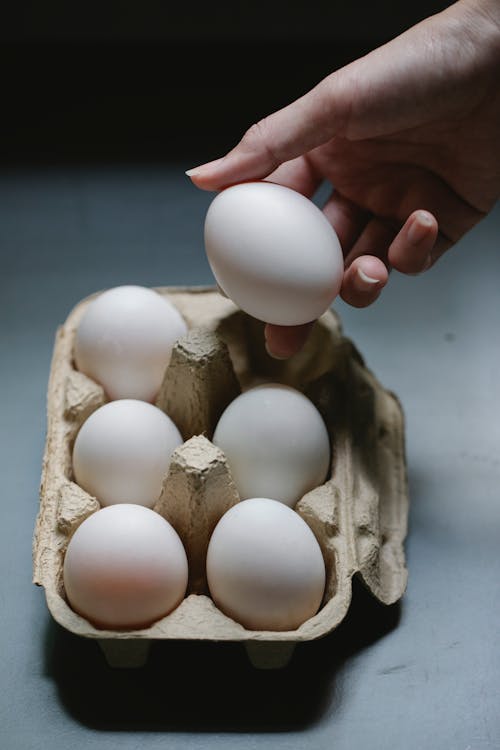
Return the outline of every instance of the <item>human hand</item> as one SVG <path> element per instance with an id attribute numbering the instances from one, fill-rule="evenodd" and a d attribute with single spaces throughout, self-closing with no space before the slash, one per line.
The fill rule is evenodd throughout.
<path id="1" fill-rule="evenodd" d="M 340 295 L 348 303 L 359 308 L 369 305 L 379 296 L 391 269 L 410 275 L 426 270 L 492 209 L 500 193 L 500 3 L 496 0 L 459 0 L 445 11 L 423 21 L 385 45 L 326 77 L 304 96 L 252 126 L 226 156 L 187 172 L 196 187 L 216 191 L 238 182 L 263 179 L 284 184 L 311 198 L 324 179 L 332 183 L 332 192 L 322 209 L 338 234 L 345 256 L 345 271 Z M 294 327 L 266 326 L 267 348 L 273 356 L 288 357 L 300 349 L 306 340 L 312 323 Z"/>

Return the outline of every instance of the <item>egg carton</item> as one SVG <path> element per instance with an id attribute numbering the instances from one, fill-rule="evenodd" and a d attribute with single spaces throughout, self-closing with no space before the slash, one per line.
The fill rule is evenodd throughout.
<path id="1" fill-rule="evenodd" d="M 90 414 L 107 401 L 103 388 L 74 367 L 73 350 L 76 328 L 88 304 L 97 296 L 98 292 L 80 301 L 57 331 L 48 386 L 46 439 L 40 490 L 40 505 L 33 538 L 33 581 L 44 588 L 48 608 L 55 621 L 74 634 L 98 641 L 110 666 L 127 667 L 144 665 L 152 641 L 171 639 L 243 643 L 251 663 L 258 668 L 280 668 L 288 662 L 297 644 L 326 636 L 344 619 L 351 601 L 353 576 L 358 575 L 375 598 L 387 606 L 400 599 L 407 586 L 404 546 L 409 504 L 405 454 L 404 415 L 398 398 L 379 383 L 352 342 L 343 335 L 339 315 L 330 309 L 318 320 L 304 349 L 288 361 L 273 360 L 265 350 L 263 324 L 240 310 L 213 287 L 153 287 L 175 305 L 188 324 L 188 333 L 176 342 L 156 404 L 173 418 L 185 441 L 174 453 L 155 509 L 173 525 L 184 543 L 189 563 L 189 582 L 185 598 L 173 612 L 143 630 L 100 630 L 71 609 L 65 596 L 62 573 L 64 553 L 72 534 L 83 520 L 100 508 L 99 503 L 73 481 L 71 455 L 76 433 Z M 221 612 L 210 598 L 205 571 L 205 558 L 210 536 L 219 518 L 240 499 L 223 452 L 210 441 L 217 421 L 225 408 L 241 391 L 265 382 L 279 382 L 299 389 L 314 402 L 326 422 L 332 445 L 331 469 L 327 481 L 302 497 L 294 508 L 312 529 L 320 545 L 326 566 L 326 585 L 322 606 L 316 614 L 293 631 L 250 631 Z"/>

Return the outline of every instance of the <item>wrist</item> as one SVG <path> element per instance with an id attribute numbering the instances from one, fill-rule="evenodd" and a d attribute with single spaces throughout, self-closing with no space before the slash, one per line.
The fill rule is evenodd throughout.
<path id="1" fill-rule="evenodd" d="M 500 66 L 500 0 L 460 0 L 449 8 L 449 11 L 458 13 L 458 19 L 468 27 L 476 42 L 478 48 L 491 56 L 492 61 Z"/>
<path id="2" fill-rule="evenodd" d="M 471 12 L 482 15 L 484 19 L 492 25 L 492 30 L 500 36 L 500 0 L 465 0 L 465 4 L 467 5 Z"/>
<path id="3" fill-rule="evenodd" d="M 498 83 L 500 72 L 500 0 L 459 0 L 440 14 L 448 27 L 448 34 L 458 42 L 457 53 L 457 69 L 462 62 L 462 72 L 476 90 L 477 95 L 488 93 L 497 100 L 498 96 Z"/>

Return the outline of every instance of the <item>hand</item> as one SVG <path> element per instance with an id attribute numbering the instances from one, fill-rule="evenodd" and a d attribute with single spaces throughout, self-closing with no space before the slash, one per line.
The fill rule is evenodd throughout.
<path id="1" fill-rule="evenodd" d="M 217 191 L 232 184 L 255 179 L 270 179 L 311 197 L 324 179 L 332 183 L 332 192 L 322 209 L 338 234 L 346 260 L 341 297 L 356 308 L 370 305 L 379 295 L 391 269 L 407 274 L 417 274 L 432 266 L 438 258 L 490 211 L 500 194 L 500 3 L 496 0 L 459 0 L 445 11 L 423 21 L 380 48 L 329 75 L 304 96 L 252 126 L 228 155 L 187 172 L 197 188 Z M 312 324 L 294 327 L 265 326 L 269 353 L 286 358 L 302 348 Z"/>

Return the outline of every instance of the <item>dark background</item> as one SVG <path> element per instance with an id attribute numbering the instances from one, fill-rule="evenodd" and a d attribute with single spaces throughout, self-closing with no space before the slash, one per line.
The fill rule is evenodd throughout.
<path id="1" fill-rule="evenodd" d="M 331 71 L 386 41 L 424 17 L 449 5 L 445 2 L 370 2 L 320 1 L 175 3 L 158 0 L 111 2 L 37 2 L 33 0 L 4 7 L 0 21 L 0 38 L 2 82 L 0 160 L 12 163 L 181 160 L 191 163 L 215 157 L 232 146 L 253 122 L 298 97 Z"/>

